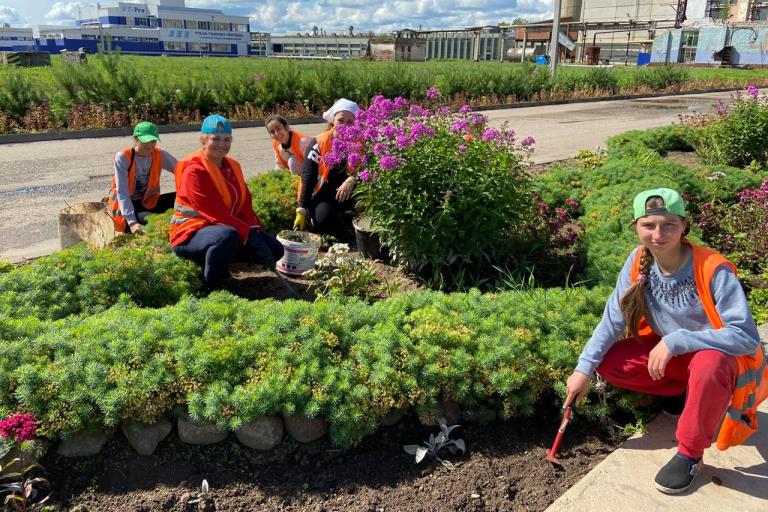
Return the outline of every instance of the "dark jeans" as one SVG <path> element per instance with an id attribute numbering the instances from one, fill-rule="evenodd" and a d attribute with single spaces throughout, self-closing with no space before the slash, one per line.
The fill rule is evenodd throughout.
<path id="1" fill-rule="evenodd" d="M 175 198 L 176 196 L 175 191 L 159 195 L 158 201 L 154 208 L 148 209 L 143 206 L 140 200 L 132 201 L 137 220 L 142 225 L 146 225 L 148 221 L 149 216 L 153 214 L 163 213 L 168 210 L 174 208 Z M 126 233 L 130 233 L 130 228 L 126 227 Z"/>
<path id="2" fill-rule="evenodd" d="M 227 266 L 234 261 L 244 261 L 263 265 L 274 270 L 276 261 L 283 257 L 283 246 L 274 236 L 256 228 L 252 228 L 245 246 L 241 244 L 237 230 L 230 226 L 220 225 L 211 225 L 202 228 L 184 243 L 173 248 L 173 252 L 179 256 L 193 260 L 203 268 L 203 282 L 209 286 L 217 286 L 227 275 Z"/>
<path id="3" fill-rule="evenodd" d="M 338 238 L 344 238 L 351 230 L 351 223 L 346 222 L 344 214 L 354 209 L 355 201 L 351 199 L 341 203 L 336 200 L 335 193 L 335 188 L 326 184 L 312 199 L 309 206 L 309 213 L 313 222 L 314 232 L 321 234 L 328 234 L 333 235 Z"/>

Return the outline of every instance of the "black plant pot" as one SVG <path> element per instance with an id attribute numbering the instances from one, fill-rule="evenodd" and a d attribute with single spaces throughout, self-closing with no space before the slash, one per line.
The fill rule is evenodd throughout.
<path id="1" fill-rule="evenodd" d="M 371 231 L 371 219 L 367 216 L 353 218 L 353 225 L 355 232 L 355 238 L 357 247 L 363 256 L 370 259 L 379 259 L 381 256 L 381 247 L 378 233 Z"/>

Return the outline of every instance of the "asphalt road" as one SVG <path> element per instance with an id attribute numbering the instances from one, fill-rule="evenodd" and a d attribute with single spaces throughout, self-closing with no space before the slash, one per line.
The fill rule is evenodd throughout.
<path id="1" fill-rule="evenodd" d="M 57 212 L 66 206 L 85 201 L 97 201 L 107 193 L 111 182 L 113 154 L 132 143 L 130 137 L 113 137 L 0 145 L 0 260 L 17 261 L 50 253 L 58 249 Z M 491 124 L 497 126 L 505 122 L 522 137 L 532 135 L 536 139 L 534 163 L 544 163 L 573 157 L 579 149 L 591 149 L 604 144 L 608 137 L 632 129 L 644 129 L 666 125 L 677 121 L 680 114 L 710 110 L 716 98 L 728 99 L 729 92 L 646 99 L 628 100 L 532 107 L 487 111 Z M 266 129 L 261 127 L 236 129 L 231 154 L 240 161 L 247 177 L 272 169 L 274 162 L 272 147 Z M 198 147 L 197 133 L 177 133 L 163 135 L 161 130 L 161 146 L 180 158 Z M 316 135 L 323 130 L 324 124 L 311 124 L 298 127 L 305 134 Z M 165 192 L 174 188 L 172 175 L 164 173 L 162 187 Z"/>

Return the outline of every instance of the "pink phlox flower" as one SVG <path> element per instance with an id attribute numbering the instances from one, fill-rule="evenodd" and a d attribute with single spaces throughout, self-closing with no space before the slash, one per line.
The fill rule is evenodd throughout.
<path id="1" fill-rule="evenodd" d="M 395 126 L 391 124 L 387 124 L 387 125 L 383 127 L 380 131 L 381 134 L 385 137 L 389 139 L 393 138 L 398 134 L 398 130 Z"/>
<path id="2" fill-rule="evenodd" d="M 466 145 L 465 144 L 461 144 L 457 146 L 457 150 L 461 153 L 466 153 L 467 149 Z"/>
<path id="3" fill-rule="evenodd" d="M 573 208 L 578 208 L 580 207 L 580 203 L 576 200 L 570 198 L 566 198 L 565 201 L 565 203 Z"/>
<path id="4" fill-rule="evenodd" d="M 402 108 L 408 105 L 408 101 L 406 98 L 397 96 L 399 97 L 396 97 L 393 103 L 394 107 L 398 109 Z"/>
<path id="5" fill-rule="evenodd" d="M 432 86 L 426 91 L 425 95 L 427 99 L 434 100 L 438 99 L 442 97 L 442 92 L 438 89 L 436 87 Z"/>
<path id="6" fill-rule="evenodd" d="M 459 132 L 467 129 L 469 126 L 468 122 L 464 119 L 458 119 L 451 124 L 450 130 L 454 132 Z"/>
<path id="7" fill-rule="evenodd" d="M 435 110 L 435 115 L 442 117 L 448 116 L 451 112 L 449 107 L 447 106 L 441 106 Z"/>
<path id="8" fill-rule="evenodd" d="M 376 143 L 374 146 L 373 151 L 375 155 L 377 155 L 384 154 L 388 152 L 388 146 L 382 143 Z"/>
<path id="9" fill-rule="evenodd" d="M 482 135 L 482 140 L 486 142 L 498 139 L 500 135 L 500 133 L 498 129 L 493 127 L 485 130 Z"/>
<path id="10" fill-rule="evenodd" d="M 362 169 L 358 175 L 361 181 L 363 182 L 367 182 L 371 179 L 371 174 L 369 170 L 367 169 Z"/>
<path id="11" fill-rule="evenodd" d="M 430 115 L 430 111 L 418 105 L 411 105 L 409 109 L 409 113 L 411 117 L 427 117 Z"/>
<path id="12" fill-rule="evenodd" d="M 397 157 L 390 155 L 385 155 L 381 157 L 380 164 L 382 169 L 387 170 L 393 170 L 397 167 L 398 163 Z"/>
<path id="13" fill-rule="evenodd" d="M 364 138 L 367 140 L 371 141 L 375 141 L 378 139 L 379 135 L 377 128 L 373 127 L 367 127 L 363 133 Z"/>
<path id="14" fill-rule="evenodd" d="M 470 116 L 469 121 L 473 126 L 476 126 L 485 123 L 486 119 L 484 115 L 479 113 L 475 113 Z"/>
<path id="15" fill-rule="evenodd" d="M 555 209 L 555 213 L 557 217 L 563 220 L 568 219 L 569 217 L 568 213 L 565 209 L 558 207 L 556 208 Z"/>
<path id="16" fill-rule="evenodd" d="M 396 145 L 397 149 L 401 150 L 406 148 L 411 145 L 411 140 L 405 133 L 401 132 L 396 137 Z"/>
<path id="17" fill-rule="evenodd" d="M 759 88 L 753 85 L 749 85 L 747 89 L 747 92 L 751 97 L 756 98 L 759 93 Z"/>
<path id="18" fill-rule="evenodd" d="M 466 104 L 459 109 L 459 113 L 462 114 L 466 114 L 472 111 L 472 109 L 470 105 Z"/>
<path id="19" fill-rule="evenodd" d="M 414 123 L 411 128 L 411 138 L 412 142 L 414 142 L 425 136 L 432 138 L 435 136 L 435 132 L 423 123 Z"/>
<path id="20" fill-rule="evenodd" d="M 536 143 L 534 137 L 530 136 L 527 136 L 521 143 L 522 146 L 524 147 L 528 147 Z"/>
<path id="21" fill-rule="evenodd" d="M 347 158 L 348 165 L 353 169 L 357 168 L 362 164 L 367 163 L 367 158 L 364 154 L 356 152 L 352 152 L 354 153 L 349 154 Z"/>
<path id="22" fill-rule="evenodd" d="M 343 158 L 342 156 L 332 151 L 332 152 L 326 154 L 322 156 L 323 162 L 325 165 L 332 168 L 338 165 L 342 162 Z"/>
<path id="23" fill-rule="evenodd" d="M 11 416 L 0 422 L 0 434 L 3 438 L 18 442 L 30 441 L 35 439 L 36 430 L 37 428 L 36 421 L 33 415 L 29 414 L 19 414 Z"/>

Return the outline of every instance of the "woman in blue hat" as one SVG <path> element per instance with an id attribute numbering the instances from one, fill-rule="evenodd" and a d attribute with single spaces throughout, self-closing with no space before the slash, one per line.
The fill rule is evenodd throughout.
<path id="1" fill-rule="evenodd" d="M 680 493 L 689 488 L 699 471 L 704 452 L 718 432 L 717 447 L 722 450 L 741 443 L 757 429 L 756 405 L 768 394 L 768 370 L 754 321 L 733 264 L 716 252 L 690 243 L 686 238 L 690 226 L 683 199 L 675 190 L 661 188 L 643 191 L 635 197 L 633 224 L 641 244 L 631 252 L 619 276 L 616 288 L 606 304 L 603 317 L 580 355 L 577 367 L 567 381 L 566 407 L 585 397 L 593 372 L 618 387 L 654 395 L 686 398 L 677 426 L 677 452 L 655 476 L 655 488 L 666 493 Z"/>
<path id="2" fill-rule="evenodd" d="M 209 115 L 202 123 L 200 137 L 201 148 L 179 161 L 176 172 L 176 182 L 177 194 L 171 221 L 170 241 L 175 254 L 195 261 L 203 267 L 203 281 L 210 287 L 219 286 L 228 273 L 227 266 L 236 259 L 263 265 L 273 269 L 283 254 L 282 244 L 272 235 L 262 230 L 261 222 L 253 211 L 251 195 L 246 185 L 240 163 L 228 156 L 232 142 L 232 128 L 228 120 L 220 115 Z"/>
<path id="3" fill-rule="evenodd" d="M 150 214 L 164 212 L 173 207 L 175 196 L 174 192 L 160 194 L 160 176 L 163 169 L 173 174 L 177 161 L 170 153 L 157 147 L 159 136 L 157 126 L 150 122 L 139 122 L 133 130 L 134 145 L 118 152 L 114 159 L 114 174 L 111 189 L 108 197 L 109 209 L 114 222 L 116 232 L 124 232 L 141 233 L 141 225 L 145 225 Z"/>

